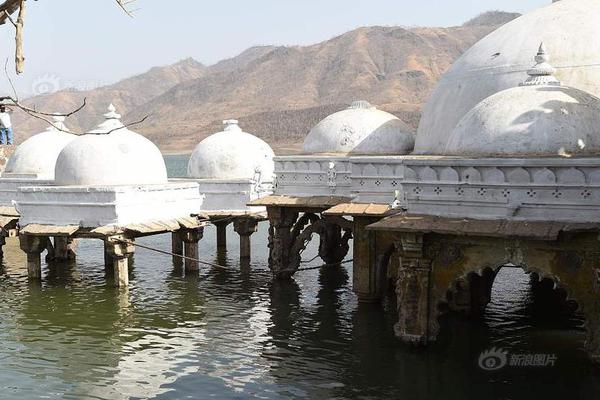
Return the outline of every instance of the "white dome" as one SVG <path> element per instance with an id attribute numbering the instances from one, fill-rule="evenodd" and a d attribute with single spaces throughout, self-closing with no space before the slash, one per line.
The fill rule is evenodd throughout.
<path id="1" fill-rule="evenodd" d="M 477 156 L 552 155 L 591 155 L 600 153 L 600 99 L 581 90 L 563 86 L 552 76 L 553 68 L 547 63 L 548 59 L 542 47 L 536 58 L 538 63 L 530 72 L 530 77 L 522 86 L 502 91 L 493 95 L 481 102 L 465 115 L 450 135 L 444 155 Z"/>
<path id="2" fill-rule="evenodd" d="M 236 120 L 223 121 L 226 126 L 224 131 L 211 135 L 200 142 L 194 150 L 188 164 L 188 175 L 193 178 L 200 179 L 221 179 L 225 180 L 236 179 L 253 179 L 259 170 L 262 182 L 272 182 L 274 171 L 274 152 L 266 142 L 251 134 L 242 131 Z"/>
<path id="3" fill-rule="evenodd" d="M 317 124 L 310 132 L 305 139 L 303 149 L 304 153 L 344 153 L 367 154 L 409 154 L 414 148 L 414 135 L 409 127 L 397 117 L 389 113 L 380 110 L 365 101 L 355 101 L 349 108 L 330 115 Z"/>
<path id="4" fill-rule="evenodd" d="M 9 159 L 5 170 L 2 176 L 19 175 L 33 175 L 37 179 L 41 179 L 54 180 L 54 175 L 56 162 L 59 154 L 63 149 L 67 145 L 77 137 L 75 135 L 65 132 L 67 129 L 63 123 L 65 118 L 61 116 L 54 116 L 54 125 L 47 128 L 47 130 L 31 137 L 18 146 L 15 151 Z"/>
<path id="5" fill-rule="evenodd" d="M 460 58 L 442 78 L 424 109 L 416 139 L 415 154 L 439 154 L 445 149 L 449 135 L 462 117 L 481 101 L 495 93 L 518 85 L 530 64 L 530 49 L 537 47 L 540 42 L 544 42 L 553 55 L 554 65 L 558 69 L 557 76 L 566 86 L 575 87 L 600 97 L 600 26 L 600 0 L 561 0 L 523 16 L 505 25 L 478 42 Z"/>
<path id="6" fill-rule="evenodd" d="M 120 116 L 110 104 L 109 113 L 105 114 L 106 120 L 96 129 L 85 135 L 79 137 L 64 148 L 57 160 L 55 173 L 57 185 L 88 185 L 95 186 L 149 184 L 163 184 L 168 182 L 165 163 L 160 151 L 152 142 L 140 135 L 127 129 L 119 120 Z"/>

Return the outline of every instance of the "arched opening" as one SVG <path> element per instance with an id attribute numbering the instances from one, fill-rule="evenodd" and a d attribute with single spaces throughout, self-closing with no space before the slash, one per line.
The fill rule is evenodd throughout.
<path id="1" fill-rule="evenodd" d="M 545 276 L 513 264 L 506 264 L 496 268 L 487 268 L 469 273 L 457 279 L 447 293 L 446 300 L 440 306 L 440 322 L 447 327 L 440 330 L 442 334 L 447 329 L 451 331 L 450 336 L 469 328 L 468 340 L 475 344 L 474 352 L 482 351 L 488 348 L 499 347 L 521 354 L 537 354 L 558 353 L 572 355 L 573 350 L 581 355 L 586 338 L 585 319 L 579 305 L 560 284 L 559 280 L 553 277 Z M 463 326 L 466 321 L 470 326 Z"/>
<path id="2" fill-rule="evenodd" d="M 539 343 L 552 342 L 560 338 L 566 341 L 584 341 L 584 318 L 576 301 L 568 296 L 567 291 L 555 280 L 548 277 L 543 277 L 534 272 L 528 272 L 519 267 L 508 265 L 499 269 L 492 285 L 490 300 L 486 307 L 482 317 L 493 341 L 502 340 L 509 343 L 520 344 L 525 344 L 525 334 Z"/>

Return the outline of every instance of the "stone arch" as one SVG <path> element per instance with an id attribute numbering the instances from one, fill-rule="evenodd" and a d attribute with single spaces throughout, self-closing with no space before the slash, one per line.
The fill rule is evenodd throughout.
<path id="1" fill-rule="evenodd" d="M 600 271 L 599 254 L 595 249 L 586 248 L 585 244 L 569 243 L 573 238 L 551 242 L 532 241 L 509 239 L 500 240 L 491 238 L 474 240 L 457 243 L 451 240 L 441 244 L 430 256 L 432 261 L 432 288 L 429 307 L 430 312 L 433 316 L 428 323 L 430 335 L 435 339 L 439 330 L 439 318 L 454 307 L 466 307 L 465 303 L 455 302 L 462 297 L 458 293 L 464 286 L 472 283 L 474 277 L 481 277 L 480 290 L 489 291 L 498 271 L 503 267 L 511 264 L 519 267 L 529 274 L 535 274 L 539 279 L 552 281 L 556 289 L 564 291 L 566 301 L 576 303 L 578 312 L 585 318 L 587 335 L 586 348 L 592 359 L 596 362 L 600 362 Z M 485 306 L 489 300 L 484 298 L 482 304 L 469 304 L 469 312 L 477 316 L 477 307 Z"/>

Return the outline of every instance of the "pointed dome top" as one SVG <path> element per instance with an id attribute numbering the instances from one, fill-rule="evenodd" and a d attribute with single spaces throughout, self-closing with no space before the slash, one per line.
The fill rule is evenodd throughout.
<path id="1" fill-rule="evenodd" d="M 547 53 L 543 41 L 540 45 L 538 52 L 534 59 L 536 63 L 532 68 L 527 71 L 529 77 L 520 85 L 523 86 L 551 85 L 560 86 L 561 82 L 554 76 L 556 70 L 549 62 L 550 58 Z"/>
<path id="2" fill-rule="evenodd" d="M 120 122 L 121 115 L 116 112 L 115 106 L 111 103 L 108 107 L 108 112 L 102 115 L 105 117 L 105 121 L 100 124 L 93 130 L 88 132 L 90 134 L 106 134 L 114 132 L 126 127 Z"/>
<path id="3" fill-rule="evenodd" d="M 463 117 L 449 136 L 444 155 L 468 156 L 514 156 L 541 155 L 545 156 L 570 154 L 577 155 L 600 155 L 600 135 L 597 130 L 600 125 L 600 99 L 584 91 L 561 85 L 552 75 L 554 69 L 547 63 L 549 59 L 541 46 L 536 59 L 536 65 L 528 71 L 529 79 L 519 86 L 496 93 L 479 103 Z"/>
<path id="4" fill-rule="evenodd" d="M 193 151 L 188 164 L 188 176 L 193 178 L 202 179 L 229 180 L 240 180 L 253 179 L 258 171 L 263 182 L 272 182 L 274 167 L 273 157 L 274 153 L 270 146 L 263 140 L 249 133 L 244 132 L 240 127 L 237 120 L 231 119 L 223 121 L 225 127 L 223 131 L 211 135 L 200 142 Z"/>
<path id="5" fill-rule="evenodd" d="M 557 69 L 556 75 L 563 85 L 575 87 L 600 97 L 600 23 L 600 0 L 560 0 L 526 14 L 504 25 L 485 37 L 463 54 L 440 80 L 423 110 L 415 145 L 415 154 L 442 154 L 450 133 L 465 114 L 481 101 L 498 92 L 516 86 L 524 80 L 526 71 L 531 69 L 531 49 L 537 49 L 541 41 L 551 51 L 553 67 Z"/>
<path id="6" fill-rule="evenodd" d="M 142 184 L 162 184 L 167 183 L 167 175 L 165 163 L 160 150 L 148 139 L 130 130 L 121 123 L 119 115 L 111 103 L 105 116 L 105 121 L 87 134 L 80 136 L 64 148 L 58 157 L 55 172 L 57 185 L 102 186 Z"/>

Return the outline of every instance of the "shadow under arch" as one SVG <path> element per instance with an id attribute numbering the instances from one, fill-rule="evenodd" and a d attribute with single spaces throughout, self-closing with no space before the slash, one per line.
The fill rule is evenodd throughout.
<path id="1" fill-rule="evenodd" d="M 597 253 L 590 253 L 583 246 L 578 249 L 575 245 L 568 248 L 535 242 L 529 243 L 508 240 L 491 247 L 486 241 L 466 245 L 445 243 L 444 249 L 437 254 L 433 261 L 432 286 L 430 309 L 429 329 L 434 340 L 440 329 L 440 319 L 450 311 L 461 312 L 474 317 L 481 317 L 491 299 L 492 287 L 500 269 L 510 266 L 520 268 L 532 277 L 531 281 L 532 285 L 541 285 L 552 290 L 554 295 L 543 300 L 564 303 L 585 318 L 586 341 L 585 348 L 593 361 L 597 361 L 599 355 L 600 329 L 600 302 L 597 295 L 598 290 L 597 271 Z"/>

